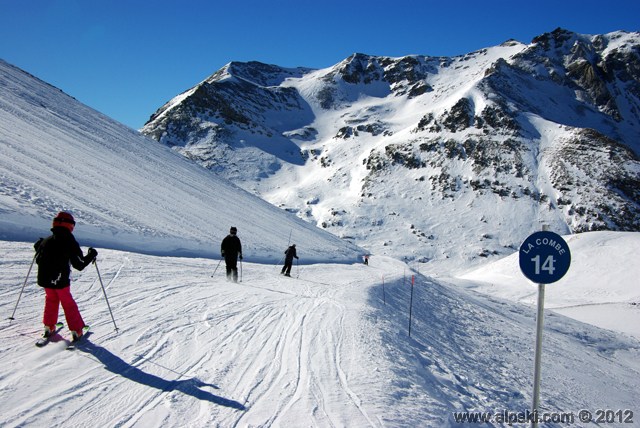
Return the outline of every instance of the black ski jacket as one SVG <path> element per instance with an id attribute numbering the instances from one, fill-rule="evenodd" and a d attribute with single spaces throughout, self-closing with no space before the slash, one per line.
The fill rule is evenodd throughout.
<path id="1" fill-rule="evenodd" d="M 34 247 L 36 251 L 36 262 L 38 266 L 37 284 L 45 288 L 61 289 L 70 285 L 71 266 L 80 271 L 84 269 L 93 259 L 89 255 L 85 258 L 80 247 L 72 233 L 64 227 L 55 227 L 51 229 L 52 235 L 35 243 Z"/>
<path id="2" fill-rule="evenodd" d="M 227 235 L 223 240 L 221 244 L 221 252 L 222 256 L 226 259 L 237 259 L 238 255 L 242 258 L 242 252 L 241 241 L 237 236 L 233 235 Z"/>
<path id="3" fill-rule="evenodd" d="M 295 246 L 290 246 L 285 252 L 286 257 L 285 260 L 288 263 L 292 263 L 293 259 L 294 258 L 298 258 Z"/>

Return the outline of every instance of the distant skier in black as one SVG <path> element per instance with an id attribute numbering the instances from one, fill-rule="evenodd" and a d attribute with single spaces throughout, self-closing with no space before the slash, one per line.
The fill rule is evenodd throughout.
<path id="1" fill-rule="evenodd" d="M 292 266 L 293 260 L 294 258 L 298 259 L 298 257 L 296 251 L 296 246 L 297 245 L 293 244 L 284 252 L 285 254 L 285 260 L 284 265 L 281 271 L 281 274 L 285 274 L 283 275 L 290 277 L 290 274 Z"/>
<path id="2" fill-rule="evenodd" d="M 227 279 L 237 283 L 238 280 L 237 259 L 242 260 L 242 251 L 240 239 L 236 236 L 237 232 L 236 227 L 230 227 L 230 233 L 223 240 L 221 244 L 221 254 L 223 258 L 224 256 L 226 267 Z"/>
<path id="3" fill-rule="evenodd" d="M 369 264 L 369 255 L 365 255 L 364 258 L 364 264 L 367 265 Z"/>

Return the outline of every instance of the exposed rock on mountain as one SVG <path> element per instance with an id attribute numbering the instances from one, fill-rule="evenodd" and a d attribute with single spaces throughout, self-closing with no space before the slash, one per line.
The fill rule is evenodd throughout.
<path id="1" fill-rule="evenodd" d="M 640 33 L 617 32 L 591 36 L 558 29 L 524 44 L 513 40 L 458 57 L 409 56 L 400 58 L 380 57 L 357 53 L 328 69 L 285 68 L 257 63 L 231 63 L 195 87 L 173 99 L 154 114 L 142 131 L 273 203 L 347 239 L 352 239 L 376 252 L 391 253 L 424 262 L 459 252 L 471 259 L 512 252 L 527 235 L 545 223 L 560 234 L 590 230 L 640 230 Z M 522 233 L 514 237 L 513 226 Z"/>

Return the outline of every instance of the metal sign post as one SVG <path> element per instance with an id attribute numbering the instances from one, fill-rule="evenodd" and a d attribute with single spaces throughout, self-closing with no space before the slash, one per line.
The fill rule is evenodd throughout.
<path id="1" fill-rule="evenodd" d="M 535 360 L 534 363 L 534 386 L 533 393 L 532 416 L 535 420 L 532 420 L 532 426 L 537 427 L 537 412 L 539 408 L 540 376 L 541 378 L 540 368 L 541 364 L 542 344 L 543 327 L 544 305 L 545 284 L 538 284 L 538 298 L 537 305 L 536 330 Z"/>
<path id="2" fill-rule="evenodd" d="M 534 381 L 532 412 L 532 426 L 537 428 L 537 418 L 539 407 L 542 344 L 545 285 L 559 280 L 565 275 L 569 268 L 571 260 L 571 254 L 568 246 L 561 236 L 549 231 L 542 231 L 530 235 L 521 245 L 519 253 L 519 262 L 521 270 L 528 279 L 538 284 L 538 294 L 536 326 L 536 335 Z"/>

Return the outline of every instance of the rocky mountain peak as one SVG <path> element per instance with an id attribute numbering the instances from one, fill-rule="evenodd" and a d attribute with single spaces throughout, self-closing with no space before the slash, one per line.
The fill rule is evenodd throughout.
<path id="1" fill-rule="evenodd" d="M 177 97 L 156 113 L 143 132 L 270 201 L 329 231 L 380 252 L 397 252 L 418 262 L 445 258 L 453 252 L 464 253 L 471 260 L 512 252 L 522 237 L 500 233 L 501 224 L 510 224 L 508 231 L 521 230 L 524 236 L 546 223 L 559 233 L 593 230 L 640 230 L 640 160 L 640 34 L 620 32 L 600 35 L 581 35 L 560 28 L 537 37 L 528 46 L 514 40 L 457 57 L 433 57 L 416 55 L 394 58 L 356 53 L 328 69 L 286 68 L 254 62 L 230 63 L 201 84 Z"/>
<path id="2" fill-rule="evenodd" d="M 226 75 L 260 86 L 266 87 L 279 86 L 285 80 L 289 78 L 299 78 L 313 69 L 307 68 L 286 68 L 254 61 L 248 62 L 232 62 L 228 64 L 222 69 Z"/>

